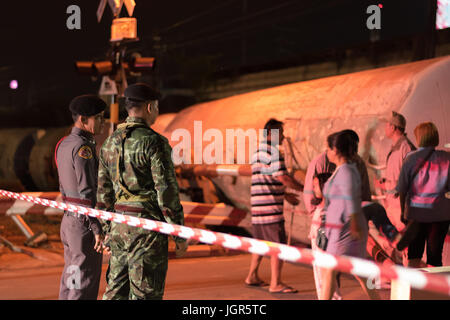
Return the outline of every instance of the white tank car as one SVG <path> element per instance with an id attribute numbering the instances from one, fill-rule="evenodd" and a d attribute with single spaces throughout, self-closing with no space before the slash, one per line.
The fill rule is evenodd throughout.
<path id="1" fill-rule="evenodd" d="M 61 138 L 70 133 L 72 127 L 47 128 L 26 128 L 0 129 L 0 188 L 17 192 L 30 191 L 57 191 L 59 187 L 56 165 L 54 159 L 54 150 L 57 143 Z M 161 132 L 174 117 L 175 113 L 161 114 L 152 127 L 156 132 Z M 95 137 L 97 144 L 97 153 L 108 135 L 109 121 L 107 121 L 103 134 Z"/>
<path id="2" fill-rule="evenodd" d="M 413 130 L 420 122 L 433 121 L 439 129 L 441 149 L 450 142 L 450 56 L 428 60 L 290 84 L 234 96 L 214 101 L 194 105 L 179 112 L 166 128 L 163 134 L 167 137 L 176 152 L 187 149 L 181 145 L 188 142 L 191 147 L 191 161 L 195 160 L 194 152 L 197 152 L 197 163 L 202 152 L 209 153 L 213 139 L 223 137 L 223 159 L 226 159 L 226 129 L 258 130 L 262 128 L 268 119 L 275 118 L 285 123 L 285 135 L 289 137 L 283 145 L 286 161 L 290 169 L 297 172 L 297 176 L 301 181 L 309 162 L 326 148 L 325 140 L 330 133 L 344 129 L 353 129 L 360 136 L 359 154 L 367 162 L 373 195 L 379 194 L 373 187 L 374 178 L 380 176 L 391 142 L 384 136 L 384 120 L 394 111 L 403 114 L 407 120 L 406 131 L 410 139 L 414 142 Z M 211 177 L 213 184 L 203 183 L 204 198 L 215 199 L 212 195 L 220 188 L 218 199 L 226 195 L 226 200 L 239 208 L 250 210 L 250 176 L 219 175 Z M 305 214 L 305 209 L 303 203 L 296 207 L 292 229 L 292 239 L 306 243 L 312 217 Z M 286 230 L 291 230 L 291 209 L 289 204 L 285 204 Z M 238 151 L 230 149 L 235 147 L 237 141 L 227 147 L 236 156 Z M 248 140 L 245 145 L 246 162 L 248 160 Z M 185 138 L 187 132 L 192 138 L 187 142 Z M 203 139 L 202 145 L 198 142 Z"/>

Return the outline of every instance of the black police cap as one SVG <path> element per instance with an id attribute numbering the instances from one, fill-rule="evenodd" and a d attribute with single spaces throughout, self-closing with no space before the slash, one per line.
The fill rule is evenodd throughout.
<path id="1" fill-rule="evenodd" d="M 144 83 L 138 83 L 130 85 L 126 88 L 124 92 L 124 96 L 128 99 L 132 101 L 141 102 L 143 102 L 160 99 L 160 93 L 148 85 Z"/>
<path id="2" fill-rule="evenodd" d="M 100 113 L 105 110 L 107 105 L 101 98 L 96 95 L 90 94 L 85 95 L 77 96 L 70 102 L 69 108 L 72 113 L 83 116 L 92 116 Z"/>

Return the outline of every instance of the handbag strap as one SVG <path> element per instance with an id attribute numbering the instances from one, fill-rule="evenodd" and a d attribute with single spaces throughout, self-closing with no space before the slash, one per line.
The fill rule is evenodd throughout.
<path id="1" fill-rule="evenodd" d="M 322 228 L 325 228 L 326 222 L 326 215 L 323 210 L 321 213 L 320 222 L 320 226 L 318 227 Z"/>

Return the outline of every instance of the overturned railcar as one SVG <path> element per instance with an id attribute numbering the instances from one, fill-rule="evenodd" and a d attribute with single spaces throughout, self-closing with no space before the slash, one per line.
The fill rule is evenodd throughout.
<path id="1" fill-rule="evenodd" d="M 198 162 L 201 155 L 209 154 L 212 149 L 223 154 L 222 160 L 229 160 L 229 155 L 234 154 L 234 164 L 238 161 L 237 139 L 232 143 L 227 139 L 239 129 L 243 133 L 260 130 L 269 118 L 275 118 L 285 123 L 285 134 L 288 138 L 283 145 L 286 161 L 290 170 L 298 172 L 296 176 L 301 180 L 310 160 L 325 149 L 325 139 L 330 133 L 344 129 L 352 129 L 357 132 L 360 138 L 359 154 L 366 161 L 372 185 L 372 193 L 378 199 L 384 198 L 373 186 L 373 180 L 381 175 L 390 144 L 384 133 L 384 120 L 394 111 L 401 113 L 407 118 L 407 135 L 414 141 L 413 130 L 420 122 L 431 121 L 437 125 L 440 135 L 440 149 L 450 142 L 450 56 L 302 82 L 280 86 L 195 105 L 179 112 L 162 133 L 169 139 L 175 153 L 186 150 L 189 144 L 191 155 L 175 154 L 185 163 L 180 167 L 189 168 L 199 164 L 205 169 L 197 171 L 210 173 L 207 178 L 195 177 L 181 181 L 182 186 L 192 185 L 196 188 L 202 188 L 205 201 L 223 201 L 245 210 L 250 210 L 250 176 L 239 174 L 237 169 L 232 175 L 228 169 L 218 173 L 214 163 Z M 307 243 L 311 220 L 302 203 L 296 207 L 285 204 L 286 229 L 292 231 L 292 239 Z M 245 141 L 245 162 L 248 163 L 250 151 L 250 134 Z M 234 133 L 227 135 L 233 128 Z"/>
<path id="2" fill-rule="evenodd" d="M 71 131 L 71 126 L 66 127 L 52 128 L 26 128 L 0 129 L 0 188 L 18 192 L 27 191 L 43 192 L 48 191 L 57 191 L 59 187 L 58 175 L 54 157 L 54 152 L 57 142 Z M 160 133 L 174 117 L 175 113 L 168 113 L 158 117 L 152 128 Z M 103 134 L 95 137 L 97 144 L 97 154 L 109 131 L 109 122 L 107 121 Z"/>

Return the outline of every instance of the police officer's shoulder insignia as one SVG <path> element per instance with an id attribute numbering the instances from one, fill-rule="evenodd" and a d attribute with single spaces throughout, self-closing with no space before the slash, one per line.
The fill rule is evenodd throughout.
<path id="1" fill-rule="evenodd" d="M 78 156 L 84 159 L 91 159 L 93 158 L 93 154 L 92 150 L 89 146 L 85 145 L 81 147 L 78 152 Z"/>

